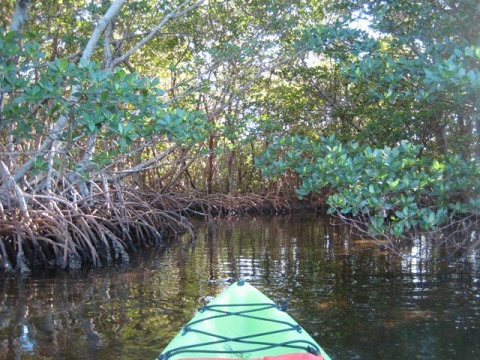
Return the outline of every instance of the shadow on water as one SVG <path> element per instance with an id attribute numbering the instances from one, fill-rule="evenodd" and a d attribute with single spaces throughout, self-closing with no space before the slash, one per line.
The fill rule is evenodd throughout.
<path id="1" fill-rule="evenodd" d="M 127 268 L 105 269 L 74 274 L 45 273 L 21 280 L 0 279 L 0 359 L 154 359 L 173 336 L 192 316 L 196 310 L 235 279 L 243 277 L 275 300 L 290 299 L 289 313 L 310 332 L 334 359 L 473 359 L 480 350 L 480 254 L 472 254 L 468 259 L 450 263 L 422 261 L 415 257 L 402 257 L 388 252 L 377 242 L 352 238 L 346 227 L 331 225 L 328 219 L 307 215 L 287 217 L 267 217 L 216 221 L 213 226 L 198 224 L 198 235 L 195 241 L 186 237 L 165 251 L 146 251 L 135 256 Z"/>

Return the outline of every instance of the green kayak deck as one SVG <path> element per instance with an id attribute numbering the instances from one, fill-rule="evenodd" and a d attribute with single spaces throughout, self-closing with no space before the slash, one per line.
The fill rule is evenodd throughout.
<path id="1" fill-rule="evenodd" d="M 280 360 L 318 360 L 322 359 L 330 360 L 330 358 L 312 337 L 285 312 L 283 306 L 278 305 L 254 287 L 244 281 L 240 281 L 231 285 L 200 310 L 184 328 L 180 331 L 159 356 L 159 360 L 198 359 L 252 359 L 276 357 Z"/>

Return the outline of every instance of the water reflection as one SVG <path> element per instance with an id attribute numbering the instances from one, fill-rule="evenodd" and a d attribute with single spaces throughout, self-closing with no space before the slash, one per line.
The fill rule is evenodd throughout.
<path id="1" fill-rule="evenodd" d="M 244 277 L 275 300 L 289 299 L 291 313 L 335 359 L 473 359 L 480 351 L 480 283 L 479 254 L 470 254 L 468 259 L 449 264 L 441 262 L 425 262 L 416 257 L 403 257 L 390 253 L 374 241 L 353 238 L 348 229 L 340 226 L 331 226 L 328 219 L 305 216 L 220 220 L 209 226 L 199 224 L 197 239 L 184 238 L 165 252 L 151 251 L 139 254 L 128 267 L 93 271 L 68 276 L 64 274 L 41 274 L 23 281 L 1 280 L 0 288 L 0 359 L 125 359 L 154 358 L 198 308 L 235 279 Z"/>

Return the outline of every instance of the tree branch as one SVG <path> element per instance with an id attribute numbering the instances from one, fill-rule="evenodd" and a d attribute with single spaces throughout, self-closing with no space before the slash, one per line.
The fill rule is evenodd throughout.
<path id="1" fill-rule="evenodd" d="M 193 5 L 187 6 L 193 0 L 188 0 L 182 4 L 175 9 L 170 13 L 164 17 L 160 23 L 145 37 L 134 45 L 128 52 L 112 61 L 110 68 L 114 67 L 118 64 L 124 61 L 154 37 L 159 30 L 164 27 L 167 22 L 171 20 L 182 16 L 200 6 L 206 0 L 198 0 Z"/>
<path id="2" fill-rule="evenodd" d="M 83 52 L 81 60 L 89 61 L 95 49 L 102 34 L 105 30 L 109 23 L 111 23 L 118 14 L 125 0 L 116 0 L 110 7 L 102 18 L 98 21 L 97 25 L 92 34 Z"/>
<path id="3" fill-rule="evenodd" d="M 28 8 L 30 4 L 30 0 L 18 0 L 16 3 L 14 14 L 10 27 L 10 31 L 16 32 L 19 33 L 23 30 L 25 23 L 28 19 Z"/>
<path id="4" fill-rule="evenodd" d="M 42 156 L 49 150 L 54 142 L 58 140 L 66 126 L 68 125 L 69 120 L 67 116 L 62 115 L 55 124 L 40 147 L 36 154 L 33 155 L 16 173 L 12 175 L 15 181 L 17 182 L 24 178 L 28 171 L 30 171 L 37 157 Z M 105 14 L 103 18 L 99 20 L 82 54 L 81 60 L 88 61 L 90 60 L 94 50 L 97 45 L 101 35 L 107 26 L 119 12 L 125 0 L 116 0 L 110 7 Z M 73 86 L 69 100 L 72 105 L 78 102 L 78 97 L 74 95 L 78 90 L 78 86 Z"/>

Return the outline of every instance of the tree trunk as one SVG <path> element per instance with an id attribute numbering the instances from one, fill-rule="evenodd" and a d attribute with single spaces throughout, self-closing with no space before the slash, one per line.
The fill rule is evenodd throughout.
<path id="1" fill-rule="evenodd" d="M 216 147 L 215 140 L 215 134 L 214 136 L 213 134 L 209 136 L 209 152 L 207 170 L 207 192 L 208 194 L 212 193 L 213 189 L 213 180 L 215 169 L 215 161 L 216 157 L 214 152 Z"/>
<path id="2" fill-rule="evenodd" d="M 28 19 L 28 9 L 30 4 L 30 0 L 17 0 L 14 14 L 10 27 L 10 31 L 21 33 L 24 27 L 25 23 Z"/>
<path id="3" fill-rule="evenodd" d="M 70 121 L 67 116 L 61 115 L 58 120 L 37 152 L 31 156 L 29 160 L 13 175 L 16 182 L 24 178 L 27 173 L 31 170 L 37 158 L 42 156 L 47 152 L 51 150 L 52 146 L 58 139 L 62 135 L 64 130 Z M 91 58 L 101 36 L 106 27 L 119 12 L 125 0 L 116 0 L 110 7 L 105 14 L 98 22 L 82 54 L 81 61 L 85 61 L 88 62 Z M 69 99 L 70 103 L 74 104 L 78 102 L 78 98 L 75 94 L 78 90 L 78 86 L 74 86 L 71 92 L 72 94 Z M 17 2 L 21 3 L 22 1 Z"/>

